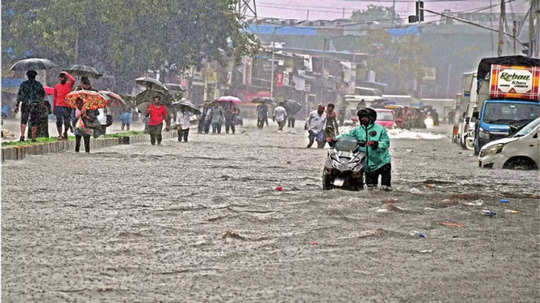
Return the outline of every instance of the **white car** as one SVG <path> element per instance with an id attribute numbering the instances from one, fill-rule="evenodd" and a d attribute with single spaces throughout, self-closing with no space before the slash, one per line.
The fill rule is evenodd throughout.
<path id="1" fill-rule="evenodd" d="M 491 168 L 528 169 L 537 169 L 540 165 L 540 142 L 539 138 L 540 126 L 540 118 L 536 118 L 515 134 L 513 136 L 493 141 L 482 147 L 478 159 L 480 167 Z"/>

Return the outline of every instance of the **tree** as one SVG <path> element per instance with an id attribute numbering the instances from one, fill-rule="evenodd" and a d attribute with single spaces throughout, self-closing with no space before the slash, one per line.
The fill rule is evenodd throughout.
<path id="1" fill-rule="evenodd" d="M 239 0 L 123 0 L 119 1 L 101 0 L 58 0 L 50 1 L 28 0 L 22 1 L 8 0 L 2 2 L 2 10 L 3 60 L 9 59 L 9 54 L 4 50 L 6 46 L 14 48 L 15 56 L 22 56 L 25 50 L 31 50 L 33 54 L 50 58 L 64 66 L 76 63 L 90 64 L 112 73 L 121 81 L 129 81 L 140 75 L 149 69 L 165 69 L 180 72 L 187 67 L 200 63 L 202 59 L 223 61 L 224 56 L 239 56 L 253 54 L 259 49 L 258 39 L 244 30 L 246 26 L 234 9 Z"/>
<path id="2" fill-rule="evenodd" d="M 391 37 L 386 31 L 382 30 L 373 30 L 368 32 L 365 38 L 365 50 L 368 54 L 367 64 L 368 69 L 376 72 L 379 81 L 386 82 L 393 88 L 400 88 L 400 90 L 406 90 L 411 88 L 411 82 L 418 81 L 422 78 L 424 71 L 427 53 L 426 49 L 420 42 L 417 36 L 409 35 L 397 38 Z"/>
<path id="3" fill-rule="evenodd" d="M 401 21 L 398 14 L 394 11 L 393 7 L 380 6 L 369 4 L 365 10 L 354 10 L 351 19 L 355 22 L 362 23 L 366 23 L 374 21 L 381 22 L 391 22 L 393 17 L 395 19 L 395 23 L 399 24 Z"/>

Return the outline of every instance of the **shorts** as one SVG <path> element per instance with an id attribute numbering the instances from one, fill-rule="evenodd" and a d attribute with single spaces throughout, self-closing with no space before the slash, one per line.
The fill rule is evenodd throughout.
<path id="1" fill-rule="evenodd" d="M 57 127 L 62 127 L 63 124 L 67 126 L 70 125 L 71 119 L 71 109 L 70 107 L 60 106 L 56 106 L 54 112 L 54 113 L 56 117 L 56 123 Z"/>
<path id="2" fill-rule="evenodd" d="M 131 122 L 131 113 L 127 112 L 125 112 L 120 115 L 120 119 L 123 124 L 130 124 Z"/>
<path id="3" fill-rule="evenodd" d="M 27 125 L 29 121 L 31 126 L 38 126 L 40 123 L 41 118 L 40 117 L 40 108 L 39 104 L 38 104 L 32 103 L 34 104 L 22 104 L 21 107 L 21 124 Z"/>
<path id="4" fill-rule="evenodd" d="M 310 140 L 314 138 L 316 141 L 321 142 L 323 141 L 323 131 L 318 131 L 320 132 L 316 133 L 313 131 L 309 131 L 309 135 L 308 136 Z"/>

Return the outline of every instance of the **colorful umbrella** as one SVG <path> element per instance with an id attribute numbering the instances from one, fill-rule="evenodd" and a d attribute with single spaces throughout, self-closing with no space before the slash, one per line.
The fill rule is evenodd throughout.
<path id="1" fill-rule="evenodd" d="M 119 95 L 115 93 L 110 91 L 105 91 L 103 90 L 98 92 L 103 95 L 107 100 L 108 101 L 107 105 L 109 105 L 113 107 L 117 107 L 121 108 L 125 106 L 126 106 L 126 101 Z"/>
<path id="2" fill-rule="evenodd" d="M 229 96 L 221 96 L 223 97 L 219 97 L 216 101 L 221 102 L 231 102 L 237 104 L 242 103 L 241 99 L 237 98 L 239 97 Z"/>
<path id="3" fill-rule="evenodd" d="M 94 110 L 100 108 L 104 108 L 108 103 L 105 97 L 99 93 L 94 91 L 84 90 L 80 90 L 74 91 L 66 95 L 65 102 L 69 107 L 76 108 L 77 106 L 77 99 L 83 99 L 83 107 L 90 110 Z"/>
<path id="4" fill-rule="evenodd" d="M 57 67 L 57 65 L 53 62 L 48 59 L 42 58 L 27 58 L 29 59 L 24 59 L 17 62 L 11 66 L 10 70 L 42 70 Z"/>

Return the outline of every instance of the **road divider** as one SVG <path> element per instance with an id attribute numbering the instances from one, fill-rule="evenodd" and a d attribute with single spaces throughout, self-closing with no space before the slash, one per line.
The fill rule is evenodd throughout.
<path id="1" fill-rule="evenodd" d="M 73 137 L 64 141 L 42 142 L 38 142 L 26 144 L 2 146 L 1 151 L 1 157 L 2 163 L 9 160 L 22 160 L 29 155 L 41 155 L 49 153 L 56 153 L 68 151 L 73 151 L 75 148 L 75 141 Z M 123 144 L 133 144 L 150 141 L 149 135 L 142 133 L 125 135 L 121 133 L 109 135 L 95 139 L 91 138 L 91 150 Z M 175 131 L 163 131 L 163 138 L 177 138 L 177 132 Z"/>

